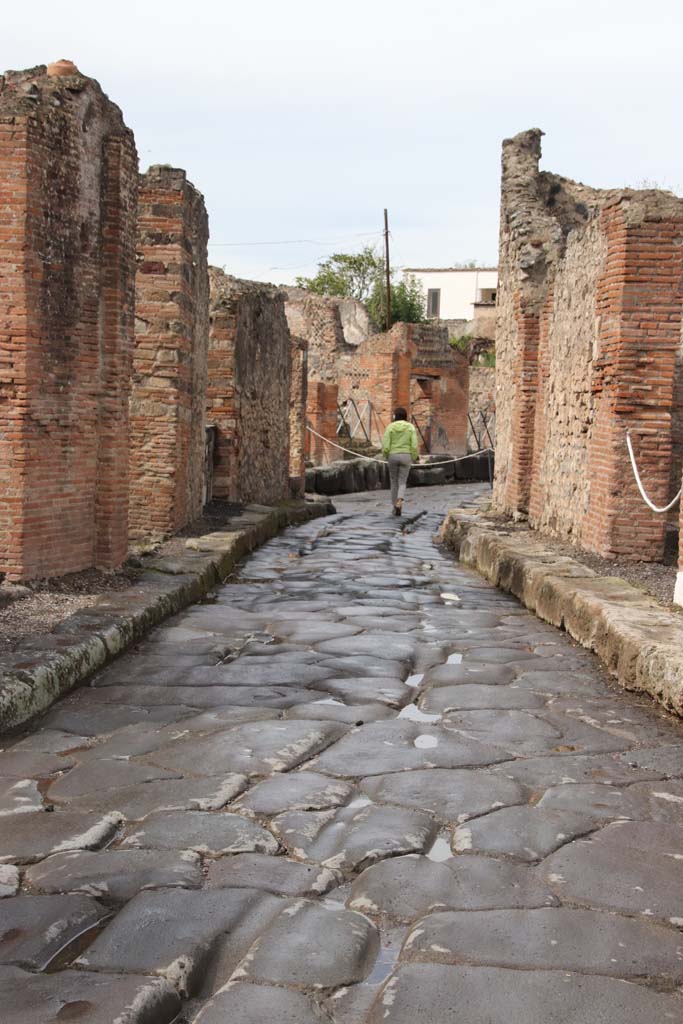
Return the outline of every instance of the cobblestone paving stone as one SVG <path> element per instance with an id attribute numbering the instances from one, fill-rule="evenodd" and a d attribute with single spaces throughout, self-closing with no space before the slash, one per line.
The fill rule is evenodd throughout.
<path id="1" fill-rule="evenodd" d="M 390 517 L 384 493 L 340 498 L 336 516 L 287 531 L 248 559 L 236 580 L 154 632 L 143 644 L 50 710 L 25 736 L 5 740 L 0 756 L 0 1015 L 3 1024 L 262 1024 L 595 1024 L 648 1024 L 683 1021 L 683 734 L 681 724 L 644 699 L 617 691 L 592 656 L 451 559 L 432 542 L 446 509 L 478 500 L 481 486 L 411 490 L 404 520 Z"/>

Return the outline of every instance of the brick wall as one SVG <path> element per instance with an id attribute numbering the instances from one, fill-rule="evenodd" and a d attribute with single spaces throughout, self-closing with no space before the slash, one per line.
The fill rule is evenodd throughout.
<path id="1" fill-rule="evenodd" d="M 214 475 L 214 496 L 234 501 L 270 504 L 283 500 L 289 496 L 289 414 L 291 369 L 291 338 L 285 315 L 285 293 L 271 286 L 232 278 L 215 268 L 210 268 L 210 320 L 207 398 L 207 420 L 217 427 Z"/>
<path id="2" fill-rule="evenodd" d="M 321 437 L 306 432 L 306 458 L 315 465 L 322 465 L 341 457 L 341 453 L 323 440 L 338 441 L 336 434 L 338 411 L 338 385 L 320 381 L 308 380 L 306 415 L 307 422 Z"/>
<path id="3" fill-rule="evenodd" d="M 171 534 L 201 515 L 203 501 L 204 437 L 209 317 L 209 288 L 207 258 L 208 220 L 203 197 L 186 178 L 185 171 L 166 166 L 153 166 L 141 177 L 138 203 L 135 348 L 131 399 L 130 498 L 130 535 L 136 537 Z"/>
<path id="4" fill-rule="evenodd" d="M 428 439 L 430 452 L 465 454 L 467 446 L 467 421 L 470 367 L 466 355 L 449 345 L 447 326 L 440 324 L 405 325 L 416 350 L 412 363 L 411 376 L 431 381 L 431 399 L 428 407 L 422 411 L 417 407 L 411 411 Z"/>
<path id="5" fill-rule="evenodd" d="M 308 343 L 303 339 L 293 336 L 291 340 L 291 378 L 289 412 L 290 461 L 289 465 L 290 489 L 293 496 L 303 496 L 305 488 L 305 465 L 307 436 L 306 425 L 306 413 L 308 389 Z"/>
<path id="6" fill-rule="evenodd" d="M 126 558 L 128 530 L 128 407 L 133 340 L 137 158 L 132 133 L 125 127 L 120 110 L 107 99 L 96 82 L 79 74 L 76 68 L 52 68 L 7 73 L 0 78 L 0 199 L 3 211 L 0 250 L 3 272 L 0 282 L 0 569 L 11 581 L 58 575 L 94 566 L 110 569 Z"/>
<path id="7" fill-rule="evenodd" d="M 541 133 L 534 129 L 504 143 L 498 302 L 496 385 L 497 443 L 494 504 L 506 513 L 528 512 L 531 524 L 544 532 L 565 537 L 603 555 L 659 560 L 663 552 L 665 520 L 648 510 L 638 493 L 628 460 L 625 433 L 632 433 L 642 477 L 652 499 L 663 506 L 669 499 L 674 475 L 672 447 L 681 430 L 681 406 L 674 389 L 680 345 L 683 268 L 683 200 L 657 191 L 595 190 L 538 170 Z"/>
<path id="8" fill-rule="evenodd" d="M 411 338 L 413 325 L 398 323 L 387 333 L 375 335 L 359 345 L 353 358 L 342 368 L 339 378 L 339 395 L 341 401 L 353 399 L 362 410 L 366 402 L 372 403 L 373 411 L 371 438 L 375 444 L 381 443 L 382 434 L 391 421 L 394 408 L 398 406 L 410 407 L 410 385 L 413 361 L 417 349 Z"/>

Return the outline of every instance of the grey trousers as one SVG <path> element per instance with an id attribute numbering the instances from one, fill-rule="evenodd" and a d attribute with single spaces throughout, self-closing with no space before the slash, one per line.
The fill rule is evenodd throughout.
<path id="1" fill-rule="evenodd" d="M 392 502 L 395 504 L 397 500 L 404 498 L 409 471 L 412 464 L 412 457 L 407 453 L 389 454 L 388 460 Z"/>

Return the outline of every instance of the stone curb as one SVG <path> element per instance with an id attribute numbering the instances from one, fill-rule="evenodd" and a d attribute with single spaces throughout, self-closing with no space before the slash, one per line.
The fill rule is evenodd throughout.
<path id="1" fill-rule="evenodd" d="M 323 501 L 287 503 L 277 508 L 249 505 L 235 521 L 240 523 L 239 530 L 232 524 L 217 532 L 187 540 L 186 553 L 174 559 L 161 558 L 150 562 L 138 581 L 128 589 L 103 595 L 94 605 L 70 616 L 51 633 L 38 638 L 22 650 L 0 657 L 0 735 L 16 728 L 46 709 L 62 695 L 86 681 L 90 676 L 142 638 L 164 620 L 201 599 L 218 583 L 222 582 L 242 558 L 286 527 L 301 524 L 334 511 L 330 503 Z"/>
<path id="2" fill-rule="evenodd" d="M 595 653 L 626 690 L 645 692 L 678 715 L 683 715 L 683 620 L 635 587 L 616 577 L 602 577 L 587 567 L 544 546 L 541 538 L 512 531 L 486 515 L 455 509 L 448 514 L 441 527 L 440 540 L 466 565 L 475 569 L 502 590 L 515 596 L 541 619 L 565 630 L 582 645 Z"/>

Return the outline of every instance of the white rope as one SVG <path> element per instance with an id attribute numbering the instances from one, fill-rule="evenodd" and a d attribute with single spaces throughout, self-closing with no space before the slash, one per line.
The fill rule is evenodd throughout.
<path id="1" fill-rule="evenodd" d="M 627 444 L 634 476 L 638 486 L 641 496 L 650 509 L 656 513 L 665 513 L 672 509 L 676 502 L 680 499 L 683 488 L 679 491 L 669 504 L 663 507 L 656 506 L 650 499 L 644 489 L 637 466 L 629 432 L 627 432 L 626 437 Z"/>
<path id="2" fill-rule="evenodd" d="M 307 425 L 306 429 L 312 434 L 333 447 L 359 458 L 379 464 L 386 464 L 385 460 L 367 456 L 353 451 L 338 444 L 326 438 L 311 427 Z M 479 454 L 496 451 L 492 448 L 485 448 L 464 456 L 438 462 L 422 463 L 411 465 L 410 469 L 417 468 L 418 464 L 421 468 L 428 468 L 460 462 Z"/>

